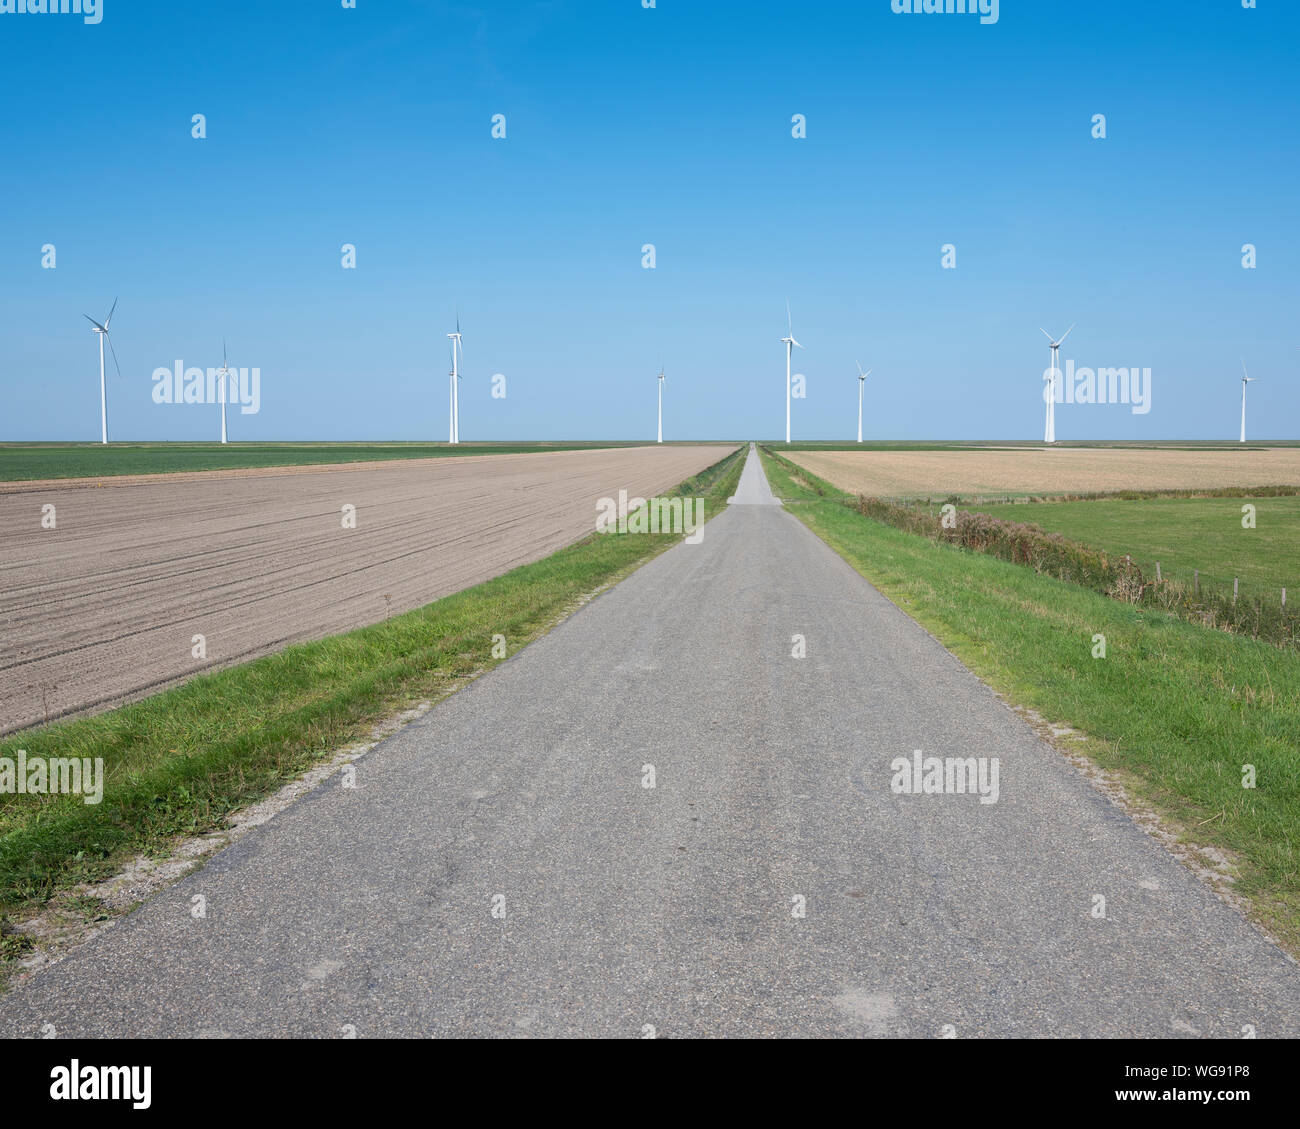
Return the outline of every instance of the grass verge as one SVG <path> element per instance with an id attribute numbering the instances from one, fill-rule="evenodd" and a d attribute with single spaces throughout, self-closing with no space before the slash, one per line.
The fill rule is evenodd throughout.
<path id="1" fill-rule="evenodd" d="M 1300 862 L 1295 841 L 1300 824 L 1300 654 L 1187 622 L 1167 613 L 1129 605 L 1015 564 L 908 533 L 868 518 L 844 503 L 852 500 L 830 485 L 761 451 L 772 488 L 790 510 L 883 593 L 934 634 L 975 673 L 1009 700 L 1085 734 L 1077 750 L 1112 773 L 1188 842 L 1229 852 L 1240 870 L 1233 889 L 1247 901 L 1251 914 L 1296 953 L 1300 951 Z M 1254 765 L 1256 788 L 1243 788 L 1243 765 Z M 1096 635 L 1105 635 L 1105 658 L 1093 658 Z"/>
<path id="2" fill-rule="evenodd" d="M 102 803 L 88 806 L 79 796 L 0 794 L 0 938 L 0 958 L 16 945 L 3 926 L 5 915 L 28 916 L 57 892 L 112 875 L 128 857 L 164 851 L 176 838 L 219 829 L 232 812 L 265 796 L 330 753 L 366 735 L 377 722 L 414 703 L 444 695 L 499 661 L 492 658 L 493 635 L 504 635 L 509 655 L 548 631 L 584 599 L 680 541 L 679 536 L 593 534 L 558 553 L 418 609 L 353 632 L 295 646 L 243 665 L 197 677 L 178 687 L 103 714 L 29 730 L 0 742 L 0 756 L 103 758 L 106 778 Z M 678 487 L 674 494 L 705 498 L 706 514 L 720 513 L 739 480 L 743 451 L 737 451 Z"/>

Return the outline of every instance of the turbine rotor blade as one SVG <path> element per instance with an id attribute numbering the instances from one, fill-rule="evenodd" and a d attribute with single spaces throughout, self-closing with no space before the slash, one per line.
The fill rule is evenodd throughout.
<path id="1" fill-rule="evenodd" d="M 86 319 L 101 332 L 106 332 L 105 327 L 88 315 L 83 315 Z"/>
<path id="2" fill-rule="evenodd" d="M 1049 341 L 1054 343 L 1054 340 L 1049 332 L 1044 329 L 1040 329 L 1048 339 Z"/>
<path id="3" fill-rule="evenodd" d="M 1077 323 L 1072 323 L 1070 327 L 1062 337 L 1056 344 L 1058 348 L 1070 334 Z"/>
<path id="4" fill-rule="evenodd" d="M 118 298 L 115 299 L 109 314 L 104 324 L 105 331 L 111 324 L 111 320 L 118 303 Z"/>
<path id="5" fill-rule="evenodd" d="M 111 335 L 106 332 L 104 335 L 108 343 L 110 351 L 113 357 L 114 362 L 118 377 L 122 379 L 122 375 L 112 342 Z"/>

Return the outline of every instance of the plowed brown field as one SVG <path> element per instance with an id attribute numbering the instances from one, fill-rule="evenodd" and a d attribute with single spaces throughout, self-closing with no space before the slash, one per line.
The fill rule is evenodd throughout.
<path id="1" fill-rule="evenodd" d="M 1198 489 L 1239 486 L 1300 485 L 1300 448 L 1195 451 L 1166 449 L 1064 448 L 1049 450 L 1032 448 L 1023 450 L 792 452 L 784 455 L 817 476 L 850 493 L 890 497 L 944 496 L 954 494 L 968 497 L 1125 490 Z"/>
<path id="2" fill-rule="evenodd" d="M 662 493 L 714 463 L 734 447 L 672 446 L 472 457 L 138 477 L 0 484 L 0 733 L 136 697 L 210 668 L 264 654 L 290 643 L 350 630 L 416 607 L 550 554 L 594 530 L 598 498 Z M 42 506 L 55 505 L 56 529 L 41 529 Z M 356 529 L 342 528 L 342 506 L 356 506 Z M 207 659 L 192 658 L 192 637 L 205 636 Z"/>

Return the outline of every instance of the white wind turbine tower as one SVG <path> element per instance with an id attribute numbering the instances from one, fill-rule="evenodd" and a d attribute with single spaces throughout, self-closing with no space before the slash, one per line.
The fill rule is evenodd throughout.
<path id="1" fill-rule="evenodd" d="M 227 422 L 226 415 L 227 393 L 227 382 L 230 371 L 228 365 L 226 341 L 223 337 L 223 366 L 217 371 L 220 379 L 221 433 L 221 444 L 227 444 Z"/>
<path id="2" fill-rule="evenodd" d="M 787 398 L 786 443 L 789 444 L 791 440 L 791 398 L 792 394 L 791 375 L 791 363 L 792 351 L 793 347 L 804 348 L 793 338 L 792 325 L 789 304 L 787 299 L 788 335 L 780 340 L 786 345 L 787 375 Z"/>
<path id="3" fill-rule="evenodd" d="M 458 395 L 459 367 L 459 360 L 463 355 L 462 340 L 459 328 L 459 319 L 457 313 L 456 332 L 447 335 L 451 341 L 452 367 L 450 374 L 449 421 L 449 443 L 459 444 Z"/>
<path id="4" fill-rule="evenodd" d="M 109 335 L 109 327 L 117 302 L 116 298 L 103 325 L 87 315 L 83 315 L 92 324 L 93 330 L 99 337 L 99 351 L 101 394 L 101 443 L 108 444 L 107 428 L 106 390 L 104 344 L 107 339 L 119 376 L 120 368 Z"/>
<path id="5" fill-rule="evenodd" d="M 1046 330 L 1041 330 L 1049 340 L 1051 362 L 1050 375 L 1050 392 L 1047 397 L 1045 433 L 1045 443 L 1050 444 L 1056 442 L 1054 421 L 1055 395 L 1056 382 L 1059 369 L 1059 349 L 1061 345 L 1075 326 L 1072 324 L 1059 340 L 1054 340 Z"/>
<path id="6" fill-rule="evenodd" d="M 1242 388 L 1241 425 L 1240 440 L 1241 444 L 1246 442 L 1246 387 L 1248 383 L 1257 381 L 1260 378 L 1250 378 L 1243 358 L 1242 363 L 1243 371 Z"/>
<path id="7" fill-rule="evenodd" d="M 870 374 L 872 370 L 867 370 L 864 374 L 860 362 L 856 362 L 859 372 L 859 401 L 858 428 L 857 443 L 863 443 L 863 392 L 865 380 Z"/>
<path id="8" fill-rule="evenodd" d="M 658 388 L 658 435 L 657 442 L 661 444 L 663 441 L 662 416 L 662 399 L 665 374 L 661 365 L 661 371 L 657 378 Z"/>

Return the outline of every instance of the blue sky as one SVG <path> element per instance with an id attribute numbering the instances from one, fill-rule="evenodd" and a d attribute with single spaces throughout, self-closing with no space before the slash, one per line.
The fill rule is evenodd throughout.
<path id="1" fill-rule="evenodd" d="M 0 14 L 0 63 L 8 96 L 0 124 L 0 440 L 99 438 L 98 356 L 83 312 L 101 318 L 120 294 L 113 334 L 124 375 L 109 381 L 110 436 L 124 440 L 217 438 L 217 408 L 153 403 L 151 373 L 162 365 L 218 366 L 223 335 L 235 364 L 261 369 L 261 411 L 231 415 L 232 439 L 446 439 L 447 333 L 459 308 L 465 344 L 461 439 L 653 438 L 657 371 L 664 364 L 667 439 L 783 435 L 785 299 L 790 298 L 808 397 L 794 404 L 795 438 L 852 438 L 856 429 L 856 359 L 875 370 L 867 386 L 867 438 L 1041 438 L 1046 342 L 1039 331 L 1079 323 L 1061 355 L 1078 365 L 1151 367 L 1152 411 L 1135 416 L 1126 405 L 1058 406 L 1057 438 L 1236 438 L 1243 355 L 1252 369 L 1250 436 L 1263 439 L 1300 435 L 1296 188 L 1300 169 L 1300 4 L 1271 0 L 1245 11 L 1237 0 L 1002 0 L 996 25 L 965 15 L 894 15 L 889 0 L 816 3 L 687 0 L 449 4 L 431 0 L 235 0 L 219 3 L 107 0 L 98 26 L 73 15 Z M 342 244 L 356 244 L 357 270 L 340 268 Z M 1242 270 L 1242 244 L 1258 246 L 1258 268 Z M 957 269 L 941 269 L 940 247 L 957 246 Z M 190 137 L 194 113 L 207 115 L 207 139 Z M 492 374 L 506 374 L 506 399 L 491 398 Z M 807 139 L 791 138 L 792 115 L 806 115 Z M 495 113 L 506 114 L 507 139 L 490 137 Z M 41 269 L 44 244 L 57 247 L 57 269 Z M 656 245 L 656 270 L 641 268 L 644 243 Z M 1107 139 L 1091 137 L 1095 113 L 1107 115 Z"/>

